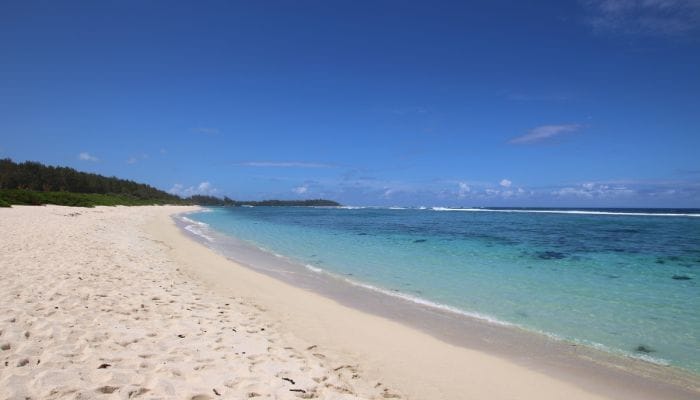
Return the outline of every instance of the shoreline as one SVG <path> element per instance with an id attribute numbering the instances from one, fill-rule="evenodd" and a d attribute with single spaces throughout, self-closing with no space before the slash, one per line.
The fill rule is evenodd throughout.
<path id="1" fill-rule="evenodd" d="M 239 264 L 297 287 L 307 289 L 354 308 L 401 322 L 407 325 L 422 329 L 434 336 L 454 344 L 469 347 L 469 343 L 465 342 L 455 335 L 444 334 L 436 327 L 441 325 L 421 323 L 421 314 L 440 313 L 448 317 L 465 318 L 476 323 L 488 326 L 497 325 L 513 331 L 515 335 L 542 337 L 560 344 L 568 351 L 570 347 L 579 347 L 578 352 L 587 352 L 597 359 L 605 359 L 608 363 L 624 368 L 628 367 L 651 371 L 662 379 L 676 376 L 683 376 L 691 381 L 700 380 L 700 374 L 668 363 L 663 359 L 611 349 L 601 344 L 563 338 L 553 333 L 532 329 L 488 315 L 460 310 L 452 306 L 434 302 L 418 296 L 382 288 L 307 264 L 301 263 L 251 243 L 220 232 L 204 224 L 205 233 L 201 229 L 190 224 L 200 225 L 204 223 L 186 217 L 190 212 L 173 215 L 175 223 L 183 232 L 187 236 L 208 248 Z M 400 307 L 412 307 L 425 308 L 422 313 L 394 312 L 386 309 L 380 300 L 384 296 L 391 297 L 391 302 L 404 303 Z M 373 303 L 356 301 L 374 296 Z M 395 314 L 404 315 L 403 319 Z M 315 274 L 323 274 L 322 278 Z"/>
<path id="2" fill-rule="evenodd" d="M 663 366 L 639 359 L 614 354 L 583 345 L 578 345 L 513 326 L 502 326 L 471 317 L 427 306 L 423 307 L 413 302 L 357 286 L 348 291 L 338 291 L 339 285 L 333 285 L 331 290 L 323 290 L 319 286 L 313 287 L 286 278 L 294 275 L 276 274 L 269 269 L 239 262 L 229 255 L 218 254 L 229 262 L 288 285 L 297 290 L 312 292 L 324 301 L 400 324 L 402 328 L 416 330 L 438 340 L 443 344 L 502 358 L 514 365 L 551 376 L 589 392 L 609 398 L 633 398 L 642 399 L 667 398 L 700 398 L 700 385 L 696 375 L 674 367 Z M 217 251 L 184 231 L 180 226 L 177 231 L 183 236 L 212 252 Z M 171 224 L 176 225 L 175 219 L 171 218 Z M 301 331 L 302 336 L 310 333 Z"/>

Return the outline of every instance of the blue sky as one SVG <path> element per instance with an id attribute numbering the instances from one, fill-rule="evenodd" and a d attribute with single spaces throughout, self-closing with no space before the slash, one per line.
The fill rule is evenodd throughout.
<path id="1" fill-rule="evenodd" d="M 0 157 L 38 161 L 142 181 L 179 194 L 203 193 L 242 199 L 324 197 L 355 205 L 542 206 L 599 206 L 700 207 L 700 3 L 696 0 L 609 0 L 530 2 L 497 0 L 478 2 L 341 1 L 165 2 L 62 2 L 4 1 L 0 5 Z"/>

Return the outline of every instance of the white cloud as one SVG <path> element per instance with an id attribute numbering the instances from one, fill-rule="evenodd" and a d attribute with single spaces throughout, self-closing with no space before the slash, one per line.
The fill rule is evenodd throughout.
<path id="1" fill-rule="evenodd" d="M 613 33 L 629 35 L 674 36 L 692 33 L 700 28 L 700 1 L 696 0 L 585 0 L 584 2 L 590 13 L 587 21 L 596 33 Z"/>
<path id="2" fill-rule="evenodd" d="M 335 168 L 335 166 L 331 164 L 320 163 L 306 162 L 282 162 L 260 161 L 251 161 L 247 162 L 233 164 L 238 166 L 255 167 L 265 167 L 288 168 Z"/>
<path id="3" fill-rule="evenodd" d="M 499 183 L 499 185 L 505 188 L 507 188 L 511 186 L 513 182 L 507 179 L 502 179 Z"/>
<path id="4" fill-rule="evenodd" d="M 511 144 L 527 144 L 536 143 L 551 139 L 555 137 L 563 134 L 575 132 L 581 128 L 581 126 L 577 124 L 563 124 L 561 125 L 544 125 L 533 128 L 525 134 L 520 136 L 515 137 L 507 142 Z"/>
<path id="5" fill-rule="evenodd" d="M 214 195 L 218 193 L 218 189 L 214 188 L 209 181 L 203 181 L 196 186 L 192 186 L 186 187 L 183 185 L 178 183 L 174 184 L 172 188 L 168 192 L 172 194 L 175 194 L 180 196 L 187 197 L 194 195 Z"/>
<path id="6" fill-rule="evenodd" d="M 172 188 L 168 190 L 169 193 L 174 194 L 178 194 L 178 195 L 182 194 L 184 187 L 182 184 L 177 183 L 175 184 L 174 184 Z"/>
<path id="7" fill-rule="evenodd" d="M 471 190 L 470 186 L 467 183 L 463 182 L 458 182 L 459 189 L 458 190 L 458 197 L 463 198 L 467 196 L 467 195 Z"/>
<path id="8" fill-rule="evenodd" d="M 210 191 L 211 190 L 211 186 L 210 182 L 201 182 L 197 188 L 198 191 L 202 193 L 205 193 Z"/>
<path id="9" fill-rule="evenodd" d="M 623 185 L 616 185 L 600 184 L 589 182 L 577 186 L 560 188 L 552 191 L 551 194 L 557 196 L 567 197 L 594 198 L 606 198 L 632 195 L 636 194 L 636 191 Z"/>
<path id="10" fill-rule="evenodd" d="M 134 164 L 141 160 L 144 160 L 148 158 L 148 155 L 144 153 L 141 154 L 136 156 L 133 156 L 126 160 L 126 163 L 129 164 Z"/>
<path id="11" fill-rule="evenodd" d="M 78 158 L 79 160 L 95 162 L 99 161 L 99 158 L 96 157 L 87 152 L 81 152 L 80 154 L 79 152 Z"/>
<path id="12" fill-rule="evenodd" d="M 292 189 L 293 192 L 297 194 L 303 194 L 307 192 L 309 188 L 308 185 L 301 185 L 303 186 L 299 186 Z"/>

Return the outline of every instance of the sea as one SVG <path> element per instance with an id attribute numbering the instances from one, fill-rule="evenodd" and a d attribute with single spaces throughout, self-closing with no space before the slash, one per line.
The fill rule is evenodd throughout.
<path id="1" fill-rule="evenodd" d="M 213 207 L 175 217 L 182 227 L 211 247 L 248 265 L 259 264 L 272 269 L 293 265 L 302 272 L 327 276 L 347 284 L 414 303 L 418 307 L 432 307 L 442 311 L 535 332 L 557 339 L 700 374 L 700 209 L 588 209 L 498 208 L 302 207 Z"/>

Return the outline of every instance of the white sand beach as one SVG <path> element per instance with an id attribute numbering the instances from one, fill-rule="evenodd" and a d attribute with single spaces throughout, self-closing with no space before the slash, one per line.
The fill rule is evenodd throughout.
<path id="1" fill-rule="evenodd" d="M 0 399 L 116 398 L 173 399 L 315 398 L 328 399 L 582 399 L 627 398 L 639 388 L 602 382 L 582 386 L 579 380 L 554 375 L 486 352 L 445 343 L 430 335 L 397 322 L 353 309 L 311 292 L 290 285 L 237 264 L 182 235 L 169 216 L 194 208 L 169 206 L 73 208 L 54 206 L 0 208 L 0 211 Z M 699 398 L 700 392 L 690 390 L 650 393 L 669 393 L 670 398 Z"/>

